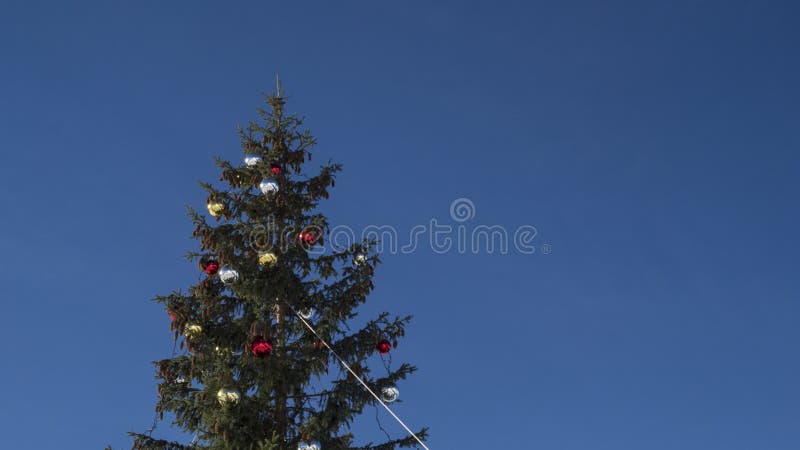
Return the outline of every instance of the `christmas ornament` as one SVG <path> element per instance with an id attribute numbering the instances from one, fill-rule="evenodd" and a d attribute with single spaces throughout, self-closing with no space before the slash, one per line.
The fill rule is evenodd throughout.
<path id="1" fill-rule="evenodd" d="M 272 163 L 270 167 L 270 171 L 274 176 L 278 176 L 281 174 L 282 170 L 280 166 L 281 165 L 275 164 L 277 163 Z"/>
<path id="2" fill-rule="evenodd" d="M 210 202 L 206 205 L 210 215 L 214 217 L 219 217 L 225 209 L 225 205 L 223 203 L 217 202 Z"/>
<path id="3" fill-rule="evenodd" d="M 186 378 L 182 376 L 178 376 L 175 380 L 176 383 L 179 384 L 183 384 L 187 382 Z"/>
<path id="4" fill-rule="evenodd" d="M 246 157 L 245 157 L 244 161 L 247 166 L 252 167 L 258 165 L 262 160 L 262 158 L 258 156 L 248 156 Z"/>
<path id="5" fill-rule="evenodd" d="M 306 245 L 313 245 L 316 240 L 316 235 L 313 233 L 309 231 L 303 231 L 298 234 L 298 237 L 299 241 Z"/>
<path id="6" fill-rule="evenodd" d="M 259 256 L 258 260 L 260 265 L 266 267 L 270 267 L 274 266 L 277 261 L 277 255 L 271 252 L 259 252 Z"/>
<path id="7" fill-rule="evenodd" d="M 256 336 L 251 345 L 251 351 L 255 356 L 260 357 L 269 356 L 273 349 L 271 342 L 261 336 Z"/>
<path id="8" fill-rule="evenodd" d="M 228 267 L 223 267 L 219 272 L 220 279 L 224 284 L 229 285 L 235 283 L 239 278 L 239 273 L 235 270 Z"/>
<path id="9" fill-rule="evenodd" d="M 176 319 L 176 315 L 173 312 L 169 311 L 168 313 L 171 320 L 172 321 L 174 321 Z"/>
<path id="10" fill-rule="evenodd" d="M 208 260 L 205 264 L 203 269 L 207 275 L 214 275 L 218 272 L 219 268 L 219 263 L 215 260 Z"/>
<path id="11" fill-rule="evenodd" d="M 384 355 L 389 353 L 391 349 L 391 345 L 389 341 L 385 340 L 382 340 L 376 344 L 376 349 L 380 354 Z"/>
<path id="12" fill-rule="evenodd" d="M 394 386 L 390 386 L 388 387 L 384 387 L 381 391 L 381 398 L 384 402 L 391 403 L 397 400 L 399 396 L 399 390 Z"/>
<path id="13" fill-rule="evenodd" d="M 184 328 L 184 334 L 187 339 L 192 339 L 198 337 L 202 331 L 202 326 L 195 324 L 187 324 Z"/>
<path id="14" fill-rule="evenodd" d="M 278 184 L 273 181 L 264 180 L 260 183 L 259 188 L 263 194 L 268 195 L 277 192 L 279 189 Z"/>
<path id="15" fill-rule="evenodd" d="M 366 255 L 362 254 L 359 254 L 355 256 L 354 260 L 355 266 L 359 266 L 367 262 L 368 259 Z"/>
<path id="16" fill-rule="evenodd" d="M 220 404 L 224 406 L 238 403 L 240 396 L 239 392 L 235 389 L 231 389 L 221 388 L 217 393 L 217 398 Z"/>
<path id="17" fill-rule="evenodd" d="M 299 311 L 300 318 L 301 317 L 306 320 L 310 319 L 315 313 L 315 312 L 314 308 L 306 308 Z"/>
<path id="18" fill-rule="evenodd" d="M 298 450 L 319 450 L 320 448 L 317 444 L 313 443 L 312 444 L 300 443 L 298 447 Z"/>

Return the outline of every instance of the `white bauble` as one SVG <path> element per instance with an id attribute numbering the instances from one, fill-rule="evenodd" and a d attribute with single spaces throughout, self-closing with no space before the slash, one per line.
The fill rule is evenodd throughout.
<path id="1" fill-rule="evenodd" d="M 239 280 L 239 275 L 238 271 L 228 267 L 222 267 L 219 272 L 219 277 L 222 282 L 227 285 L 232 284 Z"/>
<path id="2" fill-rule="evenodd" d="M 397 400 L 399 396 L 399 391 L 397 387 L 392 386 L 388 387 L 384 387 L 381 391 L 381 397 L 384 402 L 391 403 Z"/>
<path id="3" fill-rule="evenodd" d="M 320 447 L 315 443 L 308 444 L 306 443 L 300 443 L 298 447 L 298 450 L 319 450 Z"/>
<path id="4" fill-rule="evenodd" d="M 366 255 L 363 254 L 359 254 L 355 256 L 354 261 L 355 266 L 359 266 L 367 262 L 368 259 Z"/>
<path id="5" fill-rule="evenodd" d="M 268 180 L 264 180 L 260 183 L 259 188 L 263 194 L 267 195 L 275 193 L 279 190 L 278 184 L 276 182 Z"/>
<path id="6" fill-rule="evenodd" d="M 238 403 L 240 396 L 239 392 L 235 389 L 231 389 L 221 388 L 217 393 L 217 398 L 220 404 L 224 406 Z"/>
<path id="7" fill-rule="evenodd" d="M 251 156 L 253 155 L 245 157 L 244 161 L 247 166 L 252 167 L 258 165 L 262 160 L 262 158 L 258 156 Z"/>

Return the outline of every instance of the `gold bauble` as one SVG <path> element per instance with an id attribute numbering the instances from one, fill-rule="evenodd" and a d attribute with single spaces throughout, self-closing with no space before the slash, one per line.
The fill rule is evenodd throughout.
<path id="1" fill-rule="evenodd" d="M 266 267 L 270 267 L 274 266 L 277 261 L 277 255 L 271 252 L 260 252 L 258 260 L 260 265 Z"/>
<path id="2" fill-rule="evenodd" d="M 188 339 L 192 339 L 199 336 L 202 332 L 202 328 L 200 325 L 194 324 L 187 324 L 184 329 L 184 333 L 185 335 Z"/>
<path id="3" fill-rule="evenodd" d="M 220 404 L 224 406 L 230 404 L 235 404 L 239 402 L 240 396 L 239 392 L 234 389 L 230 389 L 222 388 L 217 393 L 217 398 Z"/>
<path id="4" fill-rule="evenodd" d="M 221 215 L 225 208 L 225 204 L 218 202 L 210 202 L 206 205 L 210 215 L 214 217 L 217 217 Z"/>

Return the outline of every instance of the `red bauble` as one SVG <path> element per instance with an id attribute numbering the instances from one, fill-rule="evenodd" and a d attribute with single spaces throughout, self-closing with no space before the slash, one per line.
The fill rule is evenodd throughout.
<path id="1" fill-rule="evenodd" d="M 299 232 L 298 238 L 301 242 L 307 245 L 313 245 L 316 240 L 316 236 L 312 232 L 304 231 L 300 233 Z"/>
<path id="2" fill-rule="evenodd" d="M 262 357 L 270 355 L 273 349 L 271 342 L 261 336 L 257 336 L 251 343 L 251 350 L 253 354 L 258 357 Z"/>
<path id="3" fill-rule="evenodd" d="M 217 273 L 219 269 L 219 264 L 216 260 L 211 260 L 206 263 L 204 270 L 207 275 L 213 275 Z"/>
<path id="4" fill-rule="evenodd" d="M 174 313 L 172 312 L 170 312 L 168 313 L 171 320 L 174 321 L 176 317 Z"/>
<path id="5" fill-rule="evenodd" d="M 390 342 L 386 340 L 383 340 L 376 344 L 376 349 L 380 354 L 384 355 L 389 353 L 392 347 Z"/>
<path id="6" fill-rule="evenodd" d="M 274 176 L 278 176 L 280 175 L 282 171 L 281 167 L 277 164 L 273 163 L 270 167 L 270 171 Z"/>

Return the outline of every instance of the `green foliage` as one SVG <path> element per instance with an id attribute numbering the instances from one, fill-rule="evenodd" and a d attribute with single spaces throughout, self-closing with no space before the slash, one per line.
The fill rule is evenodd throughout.
<path id="1" fill-rule="evenodd" d="M 174 417 L 174 426 L 197 438 L 188 444 L 155 439 L 148 433 L 131 433 L 137 450 L 223 449 L 295 450 L 301 441 L 318 441 L 324 449 L 390 449 L 415 446 L 411 437 L 358 447 L 348 429 L 353 420 L 365 407 L 376 404 L 374 398 L 351 376 L 300 322 L 292 311 L 312 307 L 318 312 L 313 327 L 375 391 L 398 382 L 417 370 L 407 363 L 383 376 L 372 376 L 367 363 L 378 341 L 386 339 L 396 344 L 411 317 L 393 318 L 385 312 L 356 330 L 349 329 L 358 309 L 373 288 L 372 277 L 379 260 L 374 254 L 361 264 L 353 264 L 355 255 L 368 255 L 374 242 L 365 241 L 339 251 L 316 254 L 296 238 L 300 231 L 312 229 L 320 244 L 330 224 L 325 216 L 314 211 L 322 199 L 327 199 L 342 166 L 330 162 L 323 164 L 316 175 L 308 176 L 303 170 L 315 141 L 298 116 L 284 114 L 285 99 L 279 95 L 267 96 L 268 108 L 259 111 L 260 119 L 239 130 L 243 155 L 258 155 L 263 161 L 251 167 L 217 159 L 223 187 L 201 182 L 209 200 L 225 205 L 217 219 L 189 210 L 200 249 L 188 257 L 201 263 L 211 258 L 240 272 L 239 282 L 225 286 L 217 276 L 205 277 L 191 288 L 155 298 L 175 317 L 170 326 L 183 354 L 156 362 L 159 399 L 155 408 L 162 420 L 165 413 Z M 262 359 L 251 355 L 249 345 L 256 336 L 264 336 L 273 342 L 273 354 Z M 237 403 L 221 405 L 216 395 L 219 389 L 235 389 L 241 394 Z M 280 190 L 267 196 L 257 189 L 262 180 L 275 180 Z M 268 268 L 258 264 L 259 253 L 266 251 L 277 254 L 277 262 Z M 273 163 L 282 170 L 278 175 L 270 170 Z M 201 327 L 187 333 L 189 326 Z"/>

